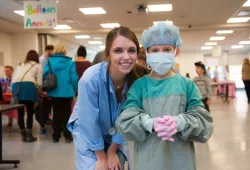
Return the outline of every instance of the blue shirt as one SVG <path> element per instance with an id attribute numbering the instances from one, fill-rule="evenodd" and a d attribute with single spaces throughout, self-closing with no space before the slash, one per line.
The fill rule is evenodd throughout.
<path id="1" fill-rule="evenodd" d="M 46 65 L 48 60 L 46 56 L 44 55 L 42 55 L 39 59 L 39 63 L 40 63 L 43 69 L 44 69 L 45 65 Z"/>
<path id="2" fill-rule="evenodd" d="M 75 141 L 75 145 L 81 144 L 79 143 L 85 142 L 81 146 L 84 150 L 88 150 L 95 151 L 104 149 L 103 135 L 108 135 L 108 129 L 111 128 L 110 113 L 112 114 L 112 123 L 113 127 L 116 121 L 126 99 L 126 95 L 128 88 L 127 83 L 126 83 L 122 92 L 122 98 L 119 104 L 117 101 L 115 94 L 115 90 L 114 86 L 110 77 L 109 78 L 109 86 L 108 86 L 106 74 L 107 74 L 108 62 L 103 62 L 87 69 L 80 80 L 78 86 L 78 99 L 76 103 L 72 114 L 68 123 L 68 129 L 72 132 L 76 123 L 78 128 L 77 130 L 81 137 L 81 142 Z M 125 140 L 120 136 L 121 135 L 117 133 L 111 137 L 112 142 L 119 144 L 126 144 Z M 110 95 L 110 103 L 108 97 L 108 92 Z M 111 107 L 111 111 L 109 111 L 109 103 Z"/>

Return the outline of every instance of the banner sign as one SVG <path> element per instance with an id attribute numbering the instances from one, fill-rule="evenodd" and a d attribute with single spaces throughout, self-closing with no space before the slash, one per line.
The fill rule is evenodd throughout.
<path id="1" fill-rule="evenodd" d="M 55 1 L 51 1 L 46 0 L 42 1 L 24 1 L 24 9 L 25 13 L 24 20 L 24 28 L 29 29 L 49 28 L 53 28 L 56 27 L 57 23 L 57 4 Z"/>

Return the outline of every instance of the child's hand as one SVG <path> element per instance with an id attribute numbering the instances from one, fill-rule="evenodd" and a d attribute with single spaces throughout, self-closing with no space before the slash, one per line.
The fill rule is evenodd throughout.
<path id="1" fill-rule="evenodd" d="M 209 100 L 211 99 L 207 100 L 206 104 L 209 105 L 211 104 L 211 100 Z"/>

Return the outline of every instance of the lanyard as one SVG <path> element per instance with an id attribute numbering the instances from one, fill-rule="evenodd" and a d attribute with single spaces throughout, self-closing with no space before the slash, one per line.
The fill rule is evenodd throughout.
<path id="1" fill-rule="evenodd" d="M 109 114 L 111 126 L 111 129 L 113 127 L 113 123 L 112 122 L 113 118 L 111 106 L 111 101 L 110 97 L 111 99 L 110 94 L 110 80 L 108 70 L 107 68 L 106 78 L 107 82 L 107 90 L 108 100 L 109 110 Z"/>

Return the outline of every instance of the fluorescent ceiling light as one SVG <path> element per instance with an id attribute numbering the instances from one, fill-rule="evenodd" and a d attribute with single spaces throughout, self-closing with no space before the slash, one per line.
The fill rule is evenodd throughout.
<path id="1" fill-rule="evenodd" d="M 80 11 L 86 15 L 90 15 L 101 14 L 106 14 L 106 12 L 103 8 L 99 7 L 96 7 L 92 8 L 79 8 Z"/>
<path id="2" fill-rule="evenodd" d="M 231 34 L 235 31 L 231 30 L 219 30 L 215 33 L 220 34 Z"/>
<path id="3" fill-rule="evenodd" d="M 243 48 L 245 46 L 241 45 L 234 45 L 230 47 L 233 49 Z"/>
<path id="4" fill-rule="evenodd" d="M 78 35 L 74 37 L 77 39 L 89 39 L 91 37 L 88 35 Z"/>
<path id="5" fill-rule="evenodd" d="M 101 27 L 106 28 L 111 28 L 118 27 L 121 25 L 118 23 L 103 23 L 105 24 L 100 24 Z"/>
<path id="6" fill-rule="evenodd" d="M 168 25 L 173 25 L 173 21 L 157 21 L 153 22 L 154 25 L 158 25 L 157 24 L 162 22 L 165 23 L 170 24 Z"/>
<path id="7" fill-rule="evenodd" d="M 67 25 L 57 25 L 57 26 L 53 28 L 57 30 L 62 30 L 71 29 L 71 27 Z"/>
<path id="8" fill-rule="evenodd" d="M 100 41 L 88 41 L 89 44 L 95 45 L 98 44 L 96 45 L 101 44 L 103 43 Z"/>
<path id="9" fill-rule="evenodd" d="M 23 10 L 14 10 L 14 14 L 15 13 L 24 17 L 25 15 L 25 11 Z"/>
<path id="10" fill-rule="evenodd" d="M 59 1 L 57 0 L 56 2 L 58 5 Z"/>
<path id="11" fill-rule="evenodd" d="M 250 7 L 250 0 L 246 1 L 243 5 L 243 7 Z"/>
<path id="12" fill-rule="evenodd" d="M 105 45 L 101 45 L 100 47 L 101 49 L 105 49 Z"/>
<path id="13" fill-rule="evenodd" d="M 211 46 L 202 46 L 201 49 L 204 50 L 209 50 L 214 48 Z"/>
<path id="14" fill-rule="evenodd" d="M 239 17 L 235 18 L 232 18 L 228 19 L 227 23 L 237 23 L 248 22 L 250 19 L 250 17 Z"/>
<path id="15" fill-rule="evenodd" d="M 215 42 L 206 42 L 205 44 L 206 46 L 210 46 L 217 45 L 219 43 Z"/>
<path id="16" fill-rule="evenodd" d="M 244 45 L 250 44 L 250 41 L 240 41 L 239 44 Z"/>
<path id="17" fill-rule="evenodd" d="M 226 38 L 224 37 L 211 37 L 210 39 L 211 41 L 215 41 L 224 40 Z"/>
<path id="18" fill-rule="evenodd" d="M 151 12 L 159 12 L 168 11 L 172 11 L 172 4 L 160 4 L 158 5 L 149 5 L 147 6 L 150 13 Z"/>

